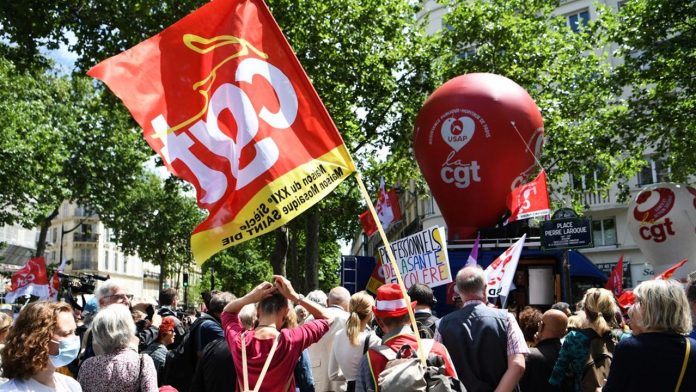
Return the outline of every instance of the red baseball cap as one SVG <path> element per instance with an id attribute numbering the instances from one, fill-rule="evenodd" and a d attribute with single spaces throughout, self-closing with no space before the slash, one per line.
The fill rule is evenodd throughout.
<path id="1" fill-rule="evenodd" d="M 399 317 L 408 313 L 408 304 L 404 298 L 401 288 L 398 284 L 386 284 L 379 287 L 377 291 L 377 298 L 373 310 L 374 315 L 381 318 L 395 317 Z M 412 309 L 416 306 L 417 302 L 413 300 L 410 305 Z"/>

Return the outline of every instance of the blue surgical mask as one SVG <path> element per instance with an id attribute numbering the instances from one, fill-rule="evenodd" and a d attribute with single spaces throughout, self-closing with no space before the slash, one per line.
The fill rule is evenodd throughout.
<path id="1" fill-rule="evenodd" d="M 49 355 L 49 358 L 53 365 L 57 368 L 65 366 L 71 363 L 77 356 L 79 352 L 80 348 L 80 341 L 79 336 L 73 336 L 59 341 L 51 340 L 59 345 L 59 350 L 57 355 Z"/>

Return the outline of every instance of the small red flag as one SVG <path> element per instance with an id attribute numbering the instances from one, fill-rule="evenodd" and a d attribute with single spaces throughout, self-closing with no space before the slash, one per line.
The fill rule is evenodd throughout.
<path id="1" fill-rule="evenodd" d="M 367 236 L 371 236 L 373 234 L 377 231 L 377 226 L 374 220 L 372 215 L 368 209 L 359 215 L 359 219 L 362 226 L 363 230 Z"/>
<path id="2" fill-rule="evenodd" d="M 41 256 L 28 260 L 24 266 L 13 274 L 11 278 L 11 289 L 5 294 L 5 303 L 13 303 L 17 297 L 25 295 L 31 295 L 39 297 L 43 299 L 47 299 L 49 295 L 49 283 L 47 275 L 45 262 L 44 258 Z"/>
<path id="3" fill-rule="evenodd" d="M 655 279 L 660 280 L 660 279 L 665 280 L 670 279 L 673 274 L 688 261 L 688 259 L 684 259 L 678 263 L 668 269 L 656 277 Z"/>
<path id="4" fill-rule="evenodd" d="M 545 172 L 542 170 L 534 180 L 526 184 L 520 186 L 511 191 L 507 198 L 506 202 L 507 208 L 511 211 L 511 215 L 506 222 L 507 223 L 519 220 L 548 215 L 550 212 L 546 176 Z"/>
<path id="5" fill-rule="evenodd" d="M 606 284 L 605 289 L 612 291 L 614 295 L 618 298 L 623 292 L 623 274 L 624 256 L 622 253 L 618 262 L 612 271 L 610 276 Z"/>

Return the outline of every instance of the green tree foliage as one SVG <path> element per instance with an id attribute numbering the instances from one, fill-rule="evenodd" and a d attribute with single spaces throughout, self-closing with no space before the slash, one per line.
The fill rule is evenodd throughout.
<path id="1" fill-rule="evenodd" d="M 671 169 L 670 178 L 675 181 L 685 181 L 696 172 L 696 2 L 684 0 L 632 0 L 626 2 L 619 12 L 612 37 L 619 45 L 618 55 L 624 59 L 624 63 L 617 68 L 618 84 L 629 87 L 630 93 L 624 101 L 620 102 L 622 111 L 617 117 L 616 126 L 625 143 L 638 150 L 650 147 L 654 150 L 654 157 L 665 160 Z"/>
<path id="2" fill-rule="evenodd" d="M 126 253 L 137 254 L 144 260 L 161 266 L 160 285 L 169 273 L 179 271 L 179 267 L 186 267 L 191 263 L 190 234 L 203 217 L 202 212 L 197 208 L 193 199 L 184 195 L 181 183 L 172 177 L 163 181 L 153 173 L 146 173 L 126 191 L 120 194 L 117 202 L 104 211 L 101 216 L 106 225 L 114 229 L 117 240 Z"/>
<path id="3" fill-rule="evenodd" d="M 17 223 L 29 228 L 38 226 L 42 228 L 36 254 L 43 254 L 46 232 L 62 201 L 67 199 L 84 205 L 89 205 L 98 213 L 118 200 L 120 193 L 132 183 L 141 171 L 142 162 L 146 159 L 144 144 L 138 131 L 130 126 L 130 119 L 121 113 L 110 112 L 103 102 L 103 92 L 93 90 L 91 81 L 81 77 L 71 78 L 55 76 L 40 69 L 20 71 L 9 61 L 0 57 L 0 148 L 2 155 L 0 162 L 0 222 L 7 224 Z"/>
<path id="4" fill-rule="evenodd" d="M 614 82 L 608 56 L 607 27 L 611 25 L 608 15 L 611 11 L 600 6 L 597 10 L 598 18 L 573 31 L 564 16 L 554 16 L 553 12 L 558 5 L 557 0 L 475 0 L 452 5 L 452 12 L 445 16 L 440 52 L 445 54 L 441 59 L 445 80 L 461 74 L 476 72 L 489 72 L 506 76 L 524 87 L 536 102 L 544 119 L 546 141 L 541 159 L 549 174 L 556 184 L 564 184 L 560 181 L 567 172 L 578 178 L 585 175 L 587 188 L 606 189 L 613 183 L 627 181 L 640 167 L 642 150 L 627 150 L 616 130 L 609 126 L 617 110 L 611 103 L 621 91 Z M 582 189 L 566 186 L 563 191 L 579 199 Z M 596 182 L 593 174 L 596 170 L 598 174 Z"/>

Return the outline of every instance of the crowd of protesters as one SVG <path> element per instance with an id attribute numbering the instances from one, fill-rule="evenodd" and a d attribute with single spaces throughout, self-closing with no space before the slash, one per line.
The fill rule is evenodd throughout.
<path id="1" fill-rule="evenodd" d="M 135 304 L 126 287 L 111 279 L 95 291 L 95 307 L 84 306 L 79 317 L 67 303 L 35 302 L 26 305 L 14 319 L 0 312 L 0 338 L 2 377 L 0 391 L 116 391 L 123 392 L 182 391 L 205 392 L 230 391 L 298 392 L 379 391 L 387 385 L 406 385 L 399 390 L 427 390 L 405 383 L 424 377 L 424 383 L 445 382 L 454 390 L 479 391 L 696 391 L 696 344 L 694 328 L 696 309 L 696 282 L 685 285 L 672 280 L 643 281 L 634 291 L 635 305 L 623 310 L 609 290 L 589 288 L 573 313 L 570 305 L 560 302 L 544 312 L 530 306 L 515 314 L 487 303 L 485 272 L 477 267 L 465 267 L 456 275 L 456 310 L 439 318 L 432 312 L 436 302 L 430 287 L 416 284 L 409 289 L 407 302 L 399 285 L 387 284 L 377 289 L 376 298 L 364 291 L 351 295 L 344 287 L 335 287 L 326 294 L 317 290 L 302 296 L 285 277 L 277 276 L 238 298 L 227 292 L 209 292 L 204 295 L 205 310 L 197 315 L 178 311 L 178 294 L 173 288 L 161 291 L 158 307 L 144 303 Z M 427 359 L 428 370 L 417 375 L 403 371 L 408 360 L 419 361 L 420 355 Z M 413 309 L 415 331 L 408 308 Z"/>

